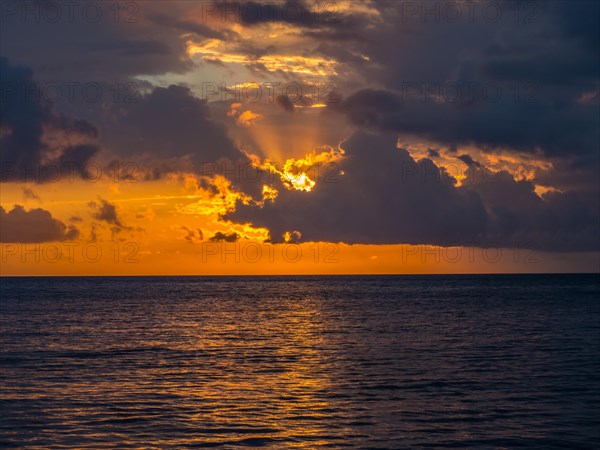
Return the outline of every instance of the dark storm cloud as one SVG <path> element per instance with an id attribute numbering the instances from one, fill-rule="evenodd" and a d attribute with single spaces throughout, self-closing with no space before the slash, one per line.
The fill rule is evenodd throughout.
<path id="1" fill-rule="evenodd" d="M 188 88 L 176 85 L 172 85 L 167 88 L 157 88 L 137 101 L 126 105 L 117 105 L 106 123 L 101 124 L 106 130 L 104 142 L 119 155 L 150 154 L 157 157 L 174 157 L 190 155 L 203 162 L 216 160 L 221 157 L 237 158 L 241 155 L 228 137 L 225 126 L 213 120 L 209 109 L 205 101 L 194 97 Z"/>
<path id="2" fill-rule="evenodd" d="M 230 243 L 237 242 L 240 236 L 237 233 L 233 232 L 229 234 L 227 234 L 222 232 L 218 232 L 208 240 L 212 242 L 226 242 Z"/>
<path id="3" fill-rule="evenodd" d="M 504 149 L 535 153 L 540 151 L 549 156 L 563 156 L 598 152 L 599 126 L 597 118 L 598 104 L 577 102 L 573 99 L 557 102 L 541 98 L 537 101 L 517 103 L 510 95 L 494 101 L 484 100 L 463 104 L 445 99 L 437 102 L 430 98 L 422 97 L 418 91 L 413 95 L 381 90 L 361 90 L 335 105 L 335 109 L 346 115 L 349 121 L 356 126 L 367 129 L 411 134 L 449 146 L 477 145 L 485 149 Z"/>
<path id="4" fill-rule="evenodd" d="M 62 241 L 76 239 L 80 232 L 74 227 L 68 227 L 60 221 L 52 217 L 51 213 L 43 209 L 33 209 L 26 211 L 22 205 L 15 205 L 12 210 L 8 212 L 0 205 L 0 242 L 9 243 L 38 243 L 56 241 Z"/>
<path id="5" fill-rule="evenodd" d="M 277 105 L 284 109 L 285 111 L 290 112 L 294 112 L 295 108 L 295 104 L 291 101 L 287 95 L 281 95 L 276 98 L 276 101 Z"/>
<path id="6" fill-rule="evenodd" d="M 40 95 L 38 85 L 34 82 L 33 73 L 28 68 L 11 66 L 6 58 L 0 58 L 0 161 L 2 170 L 1 181 L 18 181 L 23 180 L 39 182 L 45 182 L 53 180 L 65 173 L 71 174 L 75 173 L 81 176 L 86 174 L 86 165 L 99 149 L 96 145 L 88 143 L 71 144 L 71 138 L 95 141 L 99 134 L 95 126 L 86 121 L 70 117 L 55 111 L 51 104 L 47 104 Z M 47 132 L 58 134 L 58 138 L 49 143 L 44 138 Z"/>
<path id="7" fill-rule="evenodd" d="M 370 4 L 380 15 L 320 11 L 310 2 L 287 2 L 258 6 L 261 16 L 251 16 L 249 6 L 239 17 L 242 24 L 252 28 L 273 23 L 289 25 L 286 31 L 300 39 L 303 47 L 285 49 L 303 56 L 323 56 L 336 60 L 334 81 L 345 100 L 326 109 L 337 119 L 331 128 L 340 129 L 343 118 L 355 128 L 390 134 L 394 137 L 358 133 L 344 144 L 348 154 L 338 163 L 345 174 L 335 183 L 318 183 L 312 193 L 289 191 L 278 184 L 279 198 L 262 206 L 241 205 L 228 218 L 269 228 L 275 242 L 287 231 L 301 231 L 303 240 L 322 240 L 358 243 L 410 243 L 523 245 L 531 241 L 546 249 L 585 250 L 598 248 L 598 150 L 599 132 L 598 1 L 537 2 L 532 22 L 514 12 L 527 2 L 478 2 L 473 23 L 465 15 L 455 23 L 439 17 L 406 14 L 405 5 L 422 8 L 425 2 L 376 1 Z M 37 168 L 50 153 L 43 130 L 50 127 L 81 140 L 99 140 L 117 160 L 148 161 L 147 178 L 158 179 L 166 173 L 181 171 L 183 159 L 191 162 L 187 169 L 210 175 L 219 170 L 203 170 L 201 164 L 226 159 L 239 165 L 248 163 L 208 107 L 185 87 L 156 88 L 147 85 L 133 103 L 86 105 L 84 122 L 57 113 L 48 105 L 2 102 L 2 161 L 15 160 L 26 168 Z M 228 39 L 235 53 L 258 57 L 281 51 L 269 42 L 244 41 L 238 34 L 197 22 L 188 2 L 136 2 L 140 8 L 134 22 L 115 21 L 109 14 L 97 24 L 78 19 L 74 24 L 20 23 L 12 19 L 1 25 L 2 54 L 33 67 L 43 80 L 98 81 L 130 80 L 133 76 L 182 73 L 194 67 L 186 53 L 185 35 L 190 34 L 202 39 Z M 395 148 L 396 135 L 411 135 L 427 145 L 445 147 L 468 165 L 474 174 L 483 169 L 464 152 L 463 146 L 475 146 L 483 152 L 520 152 L 550 161 L 554 166 L 534 181 L 566 191 L 536 196 L 532 182 L 514 180 L 507 173 L 494 182 L 466 181 L 460 188 L 428 158 L 416 162 L 405 150 Z M 54 158 L 56 164 L 83 167 L 97 151 L 94 141 L 65 144 Z M 233 186 L 259 199 L 262 183 L 252 182 L 256 177 L 236 177 Z M 96 204 L 97 219 L 121 227 L 116 208 L 105 207 L 101 201 Z M 2 60 L 3 72 L 29 86 L 33 82 L 30 70 L 10 67 Z M 501 21 L 485 20 L 481 11 L 491 4 L 503 10 Z M 295 114 L 278 114 L 276 120 L 296 120 L 300 134 L 305 130 L 300 107 Z M 481 87 L 491 86 L 503 94 L 492 99 L 481 96 Z M 245 6 L 250 2 L 219 2 L 220 8 Z M 465 89 L 474 82 L 479 90 L 474 99 Z M 292 147 L 296 130 L 281 142 Z M 266 66 L 259 62 L 247 68 L 266 72 Z M 464 89 L 454 101 L 453 83 Z M 278 105 L 291 112 L 290 104 L 278 98 Z M 302 14 L 292 21 L 294 9 Z M 11 173 L 9 180 L 23 179 Z M 430 2 L 434 7 L 447 2 Z"/>
<path id="8" fill-rule="evenodd" d="M 329 35 L 327 30 L 315 30 L 316 51 L 339 62 L 337 83 L 347 99 L 336 108 L 357 127 L 411 134 L 449 146 L 475 144 L 489 151 L 500 148 L 530 152 L 540 151 L 552 157 L 592 154 L 598 151 L 599 129 L 597 96 L 600 74 L 597 52 L 599 39 L 598 2 L 590 1 L 560 2 L 478 2 L 470 16 L 467 4 L 455 2 L 383 2 L 370 3 L 381 15 L 377 17 L 364 16 L 365 25 L 355 28 L 349 41 Z M 453 22 L 443 12 L 447 4 L 455 4 L 463 12 L 459 20 Z M 499 20 L 492 20 L 483 13 L 491 6 L 500 12 Z"/>
<path id="9" fill-rule="evenodd" d="M 578 1 L 572 1 L 552 2 L 556 12 L 554 16 L 566 37 L 579 41 L 582 45 L 592 53 L 597 53 L 600 48 L 600 26 L 598 20 L 600 13 L 600 3 L 595 0 L 582 0 Z"/>
<path id="10" fill-rule="evenodd" d="M 23 187 L 22 186 L 23 197 L 25 201 L 32 200 L 37 201 L 41 201 L 41 199 L 31 188 Z"/>
<path id="11" fill-rule="evenodd" d="M 472 166 L 481 167 L 480 163 L 472 159 L 472 157 L 466 154 L 462 154 L 464 155 L 458 155 L 457 158 L 458 159 L 463 162 L 469 166 Z"/>
<path id="12" fill-rule="evenodd" d="M 598 227 L 599 216 L 598 199 L 592 200 L 586 191 L 560 192 L 548 192 L 541 199 L 534 191 L 534 184 L 526 180 L 516 181 L 507 171 L 494 174 L 493 179 L 483 176 L 481 166 L 471 166 L 464 181 L 464 187 L 477 193 L 485 204 L 490 220 L 486 232 L 490 239 L 504 245 L 520 242 L 522 247 L 529 243 L 543 249 L 562 251 L 598 251 L 600 244 L 600 237 Z"/>
<path id="13" fill-rule="evenodd" d="M 534 247 L 547 250 L 594 250 L 598 248 L 598 211 L 577 194 L 551 194 L 542 199 L 534 193 L 534 184 L 525 181 L 517 182 L 507 173 L 501 173 L 491 179 L 472 176 L 472 181 L 460 187 L 455 187 L 455 180 L 427 158 L 416 162 L 406 150 L 396 148 L 396 138 L 358 133 L 342 144 L 347 154 L 337 163 L 344 174 L 334 183 L 318 183 L 311 193 L 282 190 L 276 200 L 261 207 L 239 204 L 236 211 L 226 218 L 268 228 L 274 241 L 280 241 L 285 231 L 300 231 L 303 241 L 328 241 L 345 243 L 468 245 L 514 247 Z M 471 170 L 481 171 L 475 164 Z"/>
<path id="14" fill-rule="evenodd" d="M 214 120 L 206 102 L 195 97 L 188 88 L 175 85 L 164 88 L 149 88 L 146 93 L 139 90 L 131 102 L 106 103 L 82 110 L 94 123 L 57 112 L 52 103 L 45 101 L 30 69 L 11 66 L 5 58 L 0 58 L 2 78 L 0 121 L 2 132 L 0 139 L 0 158 L 3 181 L 57 182 L 60 178 L 77 176 L 94 180 L 104 170 L 93 161 L 101 147 L 114 158 L 105 171 L 113 174 L 118 167 L 125 168 L 134 166 L 135 170 L 121 171 L 121 181 L 140 181 L 144 179 L 158 179 L 169 173 L 183 171 L 201 171 L 202 165 L 226 158 L 230 161 L 246 160 L 229 137 L 225 125 Z M 54 137 L 48 140 L 48 133 Z"/>
<path id="15" fill-rule="evenodd" d="M 163 13 L 155 12 L 157 13 L 149 13 L 148 18 L 157 25 L 167 27 L 179 32 L 192 33 L 199 37 L 221 39 L 231 38 L 235 36 L 235 32 L 228 30 L 222 32 L 214 29 L 202 23 L 199 23 L 187 20 L 183 20 Z"/>
<path id="16" fill-rule="evenodd" d="M 92 217 L 100 222 L 100 224 L 108 224 L 113 235 L 124 231 L 135 232 L 133 231 L 142 232 L 145 230 L 140 227 L 129 226 L 125 224 L 119 212 L 117 205 L 108 201 L 98 196 L 98 201 L 89 202 L 88 205 L 92 210 Z M 97 229 L 98 223 L 92 223 L 91 232 L 91 241 L 97 241 Z"/>
<path id="17" fill-rule="evenodd" d="M 396 149 L 396 138 L 358 133 L 342 145 L 347 155 L 337 164 L 344 174 L 331 183 L 318 183 L 311 193 L 281 189 L 277 200 L 260 208 L 238 205 L 237 211 L 226 218 L 269 228 L 274 241 L 281 241 L 284 231 L 299 231 L 305 241 L 326 241 L 356 243 L 438 242 L 451 240 L 464 241 L 485 231 L 486 217 L 484 208 L 477 195 L 467 191 L 454 188 L 452 180 L 444 171 L 440 172 L 430 159 L 424 159 L 417 164 L 404 149 Z M 429 178 L 429 182 L 422 182 L 422 177 Z"/>
<path id="18" fill-rule="evenodd" d="M 204 237 L 203 235 L 203 231 L 200 229 L 191 229 L 185 226 L 181 226 L 180 229 L 185 232 L 185 234 L 184 239 L 188 242 L 194 244 L 202 241 Z"/>
<path id="19" fill-rule="evenodd" d="M 169 48 L 165 43 L 151 39 L 146 40 L 134 40 L 124 43 L 119 41 L 93 42 L 85 45 L 84 50 L 103 55 L 110 53 L 120 57 L 139 57 L 150 56 L 167 55 L 171 53 Z"/>
<path id="20" fill-rule="evenodd" d="M 513 53 L 507 50 L 506 54 L 490 52 L 487 59 L 482 63 L 482 73 L 492 79 L 518 81 L 525 82 L 534 81 L 541 86 L 550 87 L 558 85 L 569 86 L 578 84 L 589 89 L 595 86 L 594 80 L 598 72 L 598 62 L 586 52 L 567 47 L 561 50 L 553 49 L 538 49 L 539 53 L 535 54 L 525 53 Z"/>
<path id="21" fill-rule="evenodd" d="M 239 22 L 249 26 L 270 23 L 285 23 L 305 29 L 324 28 L 335 28 L 354 29 L 363 22 L 359 16 L 340 13 L 336 2 L 312 3 L 301 0 L 292 0 L 281 2 L 231 1 L 214 1 L 214 10 L 206 11 L 206 15 L 220 19 L 227 23 Z"/>
<path id="22" fill-rule="evenodd" d="M 95 211 L 93 217 L 97 219 L 116 226 L 122 229 L 123 225 L 117 213 L 116 205 L 111 203 L 105 199 L 99 198 L 97 202 L 90 202 L 89 204 Z"/>
<path id="23" fill-rule="evenodd" d="M 184 32 L 193 33 L 199 36 L 221 38 L 221 34 L 204 24 L 195 24 L 182 19 L 191 2 L 170 2 L 166 10 L 163 2 L 143 1 L 119 3 L 97 2 L 14 2 L 9 0 L 3 3 L 3 14 L 0 36 L 2 43 L 2 55 L 33 68 L 42 80 L 77 82 L 87 81 L 106 82 L 122 81 L 141 74 L 150 75 L 171 72 L 180 73 L 192 67 L 191 61 L 185 56 L 186 44 L 181 36 Z M 50 10 L 55 8 L 47 4 L 57 5 L 61 12 L 57 21 Z M 16 5 L 17 14 L 9 13 L 10 5 Z M 21 10 L 30 11 L 22 15 Z"/>

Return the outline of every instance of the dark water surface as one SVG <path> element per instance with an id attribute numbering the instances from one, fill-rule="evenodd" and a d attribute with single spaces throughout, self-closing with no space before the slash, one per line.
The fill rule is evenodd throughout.
<path id="1" fill-rule="evenodd" d="M 161 448 L 261 446 L 273 448 L 367 448 L 464 447 L 597 448 L 600 443 L 600 286 L 598 275 L 552 276 L 244 277 L 212 278 L 1 278 L 1 400 L 0 447 L 27 446 L 34 448 Z"/>

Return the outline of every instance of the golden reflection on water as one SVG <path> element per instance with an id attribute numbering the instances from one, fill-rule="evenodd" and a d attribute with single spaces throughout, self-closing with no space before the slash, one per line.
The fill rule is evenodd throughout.
<path id="1" fill-rule="evenodd" d="M 363 448 L 436 446 L 510 448 L 533 442 L 538 449 L 554 439 L 563 439 L 574 447 L 593 448 L 595 407 L 590 382 L 597 373 L 597 282 L 579 277 L 534 278 L 328 278 L 291 280 L 286 278 L 201 280 L 192 279 L 91 280 L 7 280 L 0 318 L 2 408 L 0 444 L 36 448 L 174 448 L 215 445 L 226 447 L 313 448 L 349 445 Z M 531 289 L 532 279 L 546 288 Z"/>
<path id="2" fill-rule="evenodd" d="M 331 388 L 331 382 L 321 350 L 324 336 L 318 301 L 300 301 L 289 307 L 255 314 L 233 308 L 219 311 L 220 319 L 203 325 L 197 322 L 188 322 L 188 329 L 202 330 L 195 337 L 196 350 L 216 352 L 229 357 L 219 364 L 201 368 L 192 382 L 178 388 L 175 393 L 181 396 L 183 402 L 192 398 L 203 403 L 203 410 L 211 411 L 207 414 L 199 410 L 192 419 L 201 428 L 223 429 L 223 433 L 214 432 L 194 439 L 194 443 L 221 443 L 234 440 L 235 428 L 258 428 L 254 434 L 246 430 L 238 438 L 244 442 L 256 443 L 265 438 L 271 439 L 297 437 L 304 442 L 285 442 L 286 448 L 311 448 L 332 442 L 322 437 L 328 428 L 325 424 L 333 409 L 330 401 L 322 395 Z M 179 328 L 186 324 L 178 323 Z"/>

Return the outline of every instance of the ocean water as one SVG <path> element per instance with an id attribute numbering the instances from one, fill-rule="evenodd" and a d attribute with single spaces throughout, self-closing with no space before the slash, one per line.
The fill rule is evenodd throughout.
<path id="1" fill-rule="evenodd" d="M 295 277 L 1 278 L 1 400 L 0 447 L 61 448 L 122 448 L 256 447 L 279 448 L 417 448 L 422 447 L 521 448 L 597 448 L 600 444 L 600 285 L 598 275 L 539 276 L 437 276 Z"/>

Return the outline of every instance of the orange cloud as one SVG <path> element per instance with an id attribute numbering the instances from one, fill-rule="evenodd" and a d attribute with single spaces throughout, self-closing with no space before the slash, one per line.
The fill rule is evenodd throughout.
<path id="1" fill-rule="evenodd" d="M 256 121 L 260 120 L 263 116 L 260 114 L 253 113 L 251 110 L 247 110 L 240 114 L 238 118 L 237 119 L 237 124 L 241 126 L 248 127 L 254 125 Z"/>

